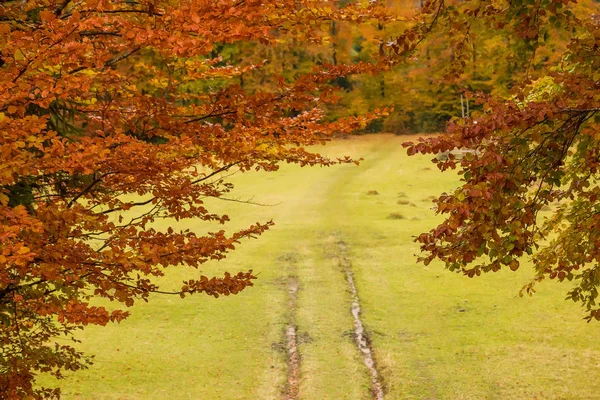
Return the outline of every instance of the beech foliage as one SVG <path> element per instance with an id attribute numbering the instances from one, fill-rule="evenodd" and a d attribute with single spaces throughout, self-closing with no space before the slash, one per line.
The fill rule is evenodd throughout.
<path id="1" fill-rule="evenodd" d="M 566 298 L 584 305 L 587 320 L 600 320 L 598 293 L 600 282 L 600 190 L 598 186 L 600 159 L 599 113 L 600 107 L 600 21 L 597 3 L 578 3 L 568 0 L 544 0 L 483 2 L 467 1 L 454 4 L 436 0 L 429 2 L 419 22 L 392 43 L 391 57 L 397 61 L 414 50 L 417 43 L 426 39 L 427 33 L 439 29 L 446 32 L 455 60 L 443 71 L 447 82 L 465 82 L 464 70 L 473 67 L 473 50 L 481 37 L 492 35 L 500 29 L 515 42 L 514 50 L 504 49 L 508 57 L 516 50 L 527 60 L 526 68 L 513 77 L 512 88 L 496 88 L 495 92 L 475 91 L 464 93 L 476 101 L 475 111 L 467 118 L 454 118 L 449 125 L 446 134 L 405 144 L 410 155 L 417 153 L 434 155 L 458 149 L 469 150 L 462 159 L 437 157 L 434 161 L 441 170 L 456 169 L 462 178 L 462 184 L 452 192 L 443 194 L 435 203 L 436 211 L 446 217 L 443 223 L 416 239 L 424 253 L 420 261 L 441 260 L 448 269 L 472 277 L 506 268 L 518 270 L 524 257 L 532 260 L 535 273 L 532 281 L 523 288 L 522 293 L 534 293 L 536 283 L 548 279 L 572 282 Z"/>
<path id="2" fill-rule="evenodd" d="M 255 170 L 276 171 L 280 162 L 324 166 L 355 161 L 348 158 L 329 159 L 306 148 L 327 141 L 331 136 L 361 128 L 384 111 L 325 122 L 323 107 L 339 101 L 334 82 L 349 75 L 376 71 L 379 67 L 364 62 L 350 65 L 321 63 L 286 76 L 261 72 L 273 60 L 231 56 L 231 49 L 249 49 L 248 54 L 266 54 L 286 43 L 322 46 L 333 21 L 358 23 L 368 18 L 388 18 L 378 4 L 341 4 L 307 0 L 210 0 L 118 1 L 110 0 L 2 1 L 0 9 L 0 397 L 13 399 L 59 397 L 59 388 L 37 388 L 34 377 L 41 372 L 59 377 L 86 366 L 89 359 L 57 336 L 72 338 L 75 330 L 90 324 L 103 325 L 126 318 L 129 313 L 120 307 L 110 310 L 93 305 L 93 298 L 105 298 L 128 307 L 156 292 L 184 297 L 199 293 L 215 296 L 235 294 L 253 284 L 253 271 L 235 271 L 213 278 L 194 273 L 177 288 L 161 288 L 153 281 L 171 267 L 183 265 L 192 269 L 209 260 L 221 260 L 244 239 L 258 237 L 273 224 L 262 220 L 233 234 L 214 227 L 226 223 L 230 217 L 209 211 L 205 199 L 226 199 L 233 188 L 226 178 L 230 172 Z M 207 221 L 206 232 L 179 230 L 177 222 L 184 219 Z M 170 219 L 172 228 L 162 231 L 152 225 L 158 219 Z M 259 84 L 243 84 L 244 77 Z"/>

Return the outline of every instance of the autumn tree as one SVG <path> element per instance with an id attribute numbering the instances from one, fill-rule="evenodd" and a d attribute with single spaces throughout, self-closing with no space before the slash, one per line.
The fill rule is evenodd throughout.
<path id="1" fill-rule="evenodd" d="M 456 149 L 470 149 L 463 159 L 434 160 L 441 170 L 457 169 L 463 183 L 452 192 L 442 194 L 436 202 L 437 212 L 447 217 L 440 225 L 416 238 L 424 252 L 421 261 L 441 260 L 447 268 L 470 277 L 507 268 L 517 271 L 524 256 L 533 259 L 535 278 L 523 288 L 523 293 L 533 293 L 535 284 L 545 279 L 573 282 L 567 298 L 582 304 L 587 311 L 587 320 L 600 319 L 600 307 L 597 303 L 600 283 L 600 194 L 598 169 L 600 165 L 599 117 L 600 105 L 600 52 L 600 20 L 596 3 L 577 4 L 569 0 L 542 0 L 502 2 L 463 2 L 453 5 L 436 0 L 429 2 L 421 21 L 396 39 L 393 58 L 413 50 L 435 26 L 446 24 L 451 45 L 456 51 L 456 61 L 447 72 L 447 79 L 457 78 L 471 59 L 472 24 L 482 20 L 489 29 L 504 29 L 535 64 L 542 56 L 543 68 L 526 70 L 515 82 L 515 86 L 505 95 L 474 93 L 479 109 L 469 118 L 452 120 L 445 135 L 405 144 L 409 153 L 435 154 Z M 565 49 L 554 62 L 544 56 L 547 37 L 557 32 L 567 36 Z"/>
<path id="2" fill-rule="evenodd" d="M 226 198 L 232 187 L 223 174 L 256 170 L 275 171 L 281 162 L 309 165 L 330 165 L 353 160 L 326 158 L 306 147 L 324 143 L 332 135 L 363 127 L 375 114 L 324 122 L 322 107 L 339 99 L 330 82 L 350 74 L 375 71 L 375 65 L 325 65 L 284 78 L 272 74 L 265 86 L 245 87 L 239 77 L 255 74 L 269 61 L 228 57 L 221 54 L 233 45 L 266 49 L 285 39 L 313 46 L 321 44 L 332 21 L 359 22 L 382 13 L 376 4 L 340 7 L 331 3 L 308 0 L 131 1 L 97 0 L 42 0 L 38 1 L 3 1 L 0 5 L 0 391 L 8 399 L 59 397 L 59 389 L 35 387 L 35 376 L 41 372 L 59 376 L 86 366 L 86 358 L 72 346 L 54 342 L 57 335 L 72 337 L 75 330 L 89 324 L 103 325 L 126 318 L 129 313 L 117 307 L 113 312 L 94 305 L 93 298 L 102 297 L 129 306 L 153 293 L 169 293 L 183 297 L 200 292 L 214 296 L 235 294 L 249 286 L 255 278 L 252 271 L 226 273 L 220 277 L 194 276 L 173 291 L 158 287 L 152 278 L 163 275 L 168 268 L 179 264 L 194 268 L 207 261 L 222 259 L 244 239 L 261 235 L 273 222 L 263 221 L 231 234 L 222 230 L 199 232 L 175 229 L 177 220 L 192 219 L 224 224 L 229 216 L 210 212 L 205 203 L 206 198 Z M 172 219 L 174 228 L 162 231 L 152 223 L 158 219 Z"/>

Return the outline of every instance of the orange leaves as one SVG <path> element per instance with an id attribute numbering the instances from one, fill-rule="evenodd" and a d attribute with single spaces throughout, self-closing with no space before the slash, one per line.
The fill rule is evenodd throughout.
<path id="1" fill-rule="evenodd" d="M 109 322 L 119 322 L 127 317 L 129 313 L 118 310 L 113 311 L 109 313 L 105 308 L 101 307 L 91 306 L 87 303 L 83 302 L 70 301 L 66 304 L 65 308 L 58 313 L 58 320 L 62 322 L 80 325 L 85 325 L 92 324 L 104 326 Z"/>
<path id="2" fill-rule="evenodd" d="M 54 12 L 48 10 L 44 10 L 39 12 L 41 13 L 39 14 L 41 21 L 46 23 L 52 21 L 56 19 L 56 14 L 55 16 Z"/>
<path id="3" fill-rule="evenodd" d="M 30 252 L 30 249 L 28 247 L 24 246 L 21 245 L 20 247 L 19 245 L 16 254 L 18 255 L 22 255 L 26 254 Z"/>
<path id="4" fill-rule="evenodd" d="M 39 370 L 80 369 L 80 355 L 68 347 L 48 351 L 48 344 L 55 335 L 71 335 L 76 327 L 122 320 L 128 314 L 89 305 L 91 297 L 102 297 L 130 306 L 153 293 L 184 295 L 199 293 L 217 296 L 239 293 L 257 279 L 250 271 L 185 281 L 180 291 L 168 292 L 153 280 L 175 265 L 196 268 L 207 261 L 223 259 L 246 239 L 256 238 L 272 226 L 273 222 L 257 223 L 242 230 L 207 232 L 201 222 L 217 222 L 227 227 L 228 215 L 211 211 L 207 198 L 235 200 L 228 177 L 232 172 L 258 170 L 276 171 L 280 162 L 315 165 L 357 162 L 349 157 L 330 159 L 310 149 L 336 135 L 363 128 L 371 121 L 390 112 L 386 109 L 343 119 L 327 120 L 321 106 L 338 102 L 340 96 L 330 84 L 351 75 L 377 72 L 380 66 L 364 63 L 303 68 L 276 78 L 267 57 L 278 57 L 278 41 L 288 40 L 300 48 L 321 43 L 335 20 L 356 21 L 385 16 L 380 6 L 355 4 L 340 8 L 313 1 L 191 1 L 178 5 L 164 1 L 145 3 L 94 0 L 67 2 L 53 0 L 3 3 L 2 10 L 7 22 L 0 23 L 0 304 L 0 315 L 40 333 L 24 345 L 34 350 L 25 352 L 13 331 L 0 330 L 0 345 L 11 342 L 13 354 L 32 354 L 18 387 L 22 398 L 32 394 L 32 381 Z M 177 229 L 181 220 L 194 220 L 195 231 Z M 155 220 L 171 220 L 173 228 L 157 231 Z M 0 370 L 10 369 L 17 361 L 0 359 Z M 14 377 L 24 372 L 11 370 Z M 46 360 L 43 354 L 56 355 Z"/>
<path id="5" fill-rule="evenodd" d="M 203 276 L 198 280 L 193 280 L 185 281 L 179 294 L 181 298 L 184 298 L 186 294 L 203 293 L 213 296 L 217 298 L 221 295 L 227 296 L 231 294 L 237 294 L 245 288 L 249 286 L 253 286 L 252 280 L 257 279 L 251 270 L 247 272 L 240 272 L 232 276 L 227 271 L 222 279 L 214 277 L 210 278 Z"/>

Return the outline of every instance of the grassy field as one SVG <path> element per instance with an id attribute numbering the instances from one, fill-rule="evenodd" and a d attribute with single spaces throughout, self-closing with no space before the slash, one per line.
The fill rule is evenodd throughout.
<path id="1" fill-rule="evenodd" d="M 527 268 L 470 279 L 448 272 L 435 262 L 426 267 L 414 261 L 418 248 L 412 237 L 431 228 L 438 219 L 431 210 L 431 197 L 458 184 L 453 174 L 440 174 L 426 158 L 407 157 L 400 145 L 404 139 L 388 135 L 376 135 L 336 141 L 323 150 L 328 154 L 364 157 L 360 166 L 347 165 L 329 168 L 301 168 L 285 165 L 277 174 L 253 173 L 234 177 L 238 196 L 274 206 L 265 207 L 225 202 L 214 205 L 232 215 L 231 229 L 274 218 L 277 225 L 260 239 L 246 242 L 225 261 L 203 266 L 202 274 L 253 269 L 261 274 L 255 286 L 238 295 L 219 299 L 197 296 L 184 299 L 157 296 L 131 309 L 133 316 L 119 325 L 86 329 L 81 335 L 81 349 L 96 355 L 95 364 L 87 371 L 75 373 L 60 383 L 66 399 L 287 399 L 289 370 L 285 328 L 294 323 L 300 360 L 297 399 L 372 399 L 371 378 L 353 338 L 354 323 L 350 310 L 352 298 L 343 268 L 351 269 L 362 308 L 361 318 L 370 337 L 375 360 L 388 399 L 599 399 L 600 391 L 600 329 L 597 323 L 586 324 L 579 306 L 563 300 L 569 284 L 543 283 L 533 298 L 518 298 L 517 293 L 533 272 Z M 164 284 L 175 287 L 177 281 L 200 273 L 182 268 L 170 273 Z M 176 226 L 205 230 L 207 225 L 188 222 Z"/>

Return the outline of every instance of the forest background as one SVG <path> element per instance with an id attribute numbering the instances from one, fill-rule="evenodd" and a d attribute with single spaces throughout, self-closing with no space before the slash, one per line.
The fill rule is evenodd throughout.
<path id="1" fill-rule="evenodd" d="M 276 74 L 289 78 L 326 63 L 334 65 L 382 61 L 388 63 L 387 71 L 374 75 L 360 75 L 338 78 L 333 84 L 339 88 L 341 99 L 338 105 L 329 107 L 328 118 L 335 119 L 349 115 L 358 116 L 365 112 L 386 106 L 395 108 L 389 115 L 373 121 L 361 132 L 366 133 L 385 132 L 399 134 L 424 133 L 437 133 L 445 131 L 447 123 L 454 117 L 469 117 L 472 111 L 481 108 L 468 93 L 480 92 L 501 98 L 510 98 L 511 89 L 525 81 L 534 81 L 548 74 L 549 68 L 561 64 L 573 27 L 552 17 L 549 23 L 538 21 L 540 25 L 529 38 L 520 37 L 508 23 L 490 27 L 488 19 L 469 18 L 474 14 L 458 14 L 453 18 L 436 21 L 437 2 L 425 2 L 421 0 L 386 0 L 385 7 L 395 17 L 393 21 L 366 21 L 360 24 L 349 22 L 334 22 L 326 39 L 330 45 L 307 46 L 283 41 L 277 46 L 266 49 L 250 44 L 228 46 L 223 53 L 224 61 L 232 63 L 269 60 L 267 65 L 251 77 L 243 75 L 239 77 L 241 86 L 258 87 L 266 82 L 269 75 Z M 414 43 L 401 49 L 401 56 L 392 60 L 385 56 L 398 51 L 392 48 L 398 35 L 417 23 L 429 24 L 426 41 L 419 46 Z M 591 0 L 585 0 L 568 4 L 568 12 L 585 20 L 598 13 L 598 2 Z M 459 31 L 468 25 L 468 30 L 454 36 L 448 34 L 454 29 Z M 421 43 L 422 38 L 416 34 L 408 39 Z M 444 6 L 452 12 L 453 2 L 444 2 Z M 338 5 L 343 6 L 350 1 L 340 1 Z M 549 82 L 541 81 L 540 88 Z"/>

